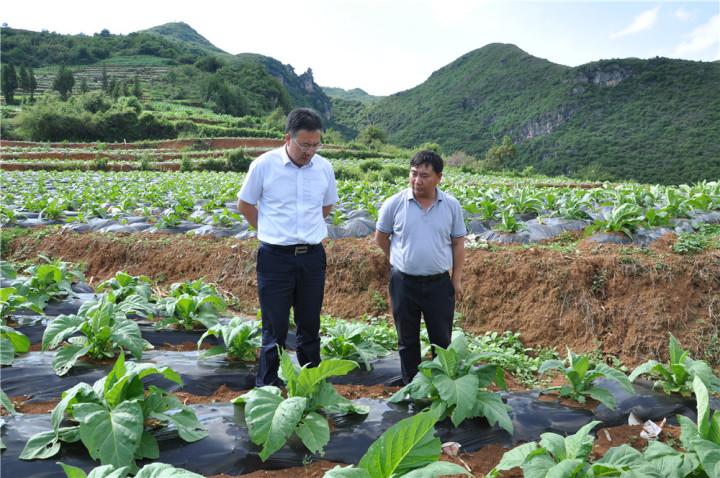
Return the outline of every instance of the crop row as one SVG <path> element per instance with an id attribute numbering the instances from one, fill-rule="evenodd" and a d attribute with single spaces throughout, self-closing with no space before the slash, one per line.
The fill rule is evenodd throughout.
<path id="1" fill-rule="evenodd" d="M 50 458 L 59 452 L 63 443 L 82 442 L 91 457 L 104 465 L 136 469 L 135 459 L 159 457 L 156 428 L 172 423 L 183 440 L 191 443 L 209 436 L 193 411 L 162 388 L 142 382 L 143 377 L 158 375 L 171 382 L 182 383 L 181 376 L 170 367 L 125 361 L 125 352 L 136 355 L 128 312 L 141 310 L 149 304 L 151 295 L 147 279 L 120 273 L 101 285 L 103 295 L 73 315 L 60 315 L 47 325 L 42 346 L 61 347 L 54 360 L 66 360 L 82 351 L 87 354 L 93 347 L 101 358 L 118 358 L 109 374 L 91 385 L 82 382 L 67 390 L 51 415 L 51 430 L 38 433 L 27 441 L 19 459 L 30 460 Z M 592 421 L 568 438 L 545 432 L 539 442 L 529 442 L 508 452 L 497 466 L 497 471 L 521 467 L 526 476 L 544 476 L 564 470 L 584 470 L 582 476 L 716 476 L 720 444 L 716 428 L 720 415 L 711 416 L 708 394 L 720 392 L 720 380 L 705 362 L 691 359 L 671 335 L 668 363 L 650 361 L 637 367 L 630 376 L 586 356 L 568 352 L 567 360 L 549 359 L 540 364 L 539 372 L 557 371 L 564 379 L 564 384 L 554 388 L 558 394 L 582 402 L 591 397 L 612 410 L 616 405 L 611 381 L 632 395 L 632 381 L 642 375 L 651 376 L 666 393 L 696 395 L 697 422 L 678 416 L 682 429 L 680 450 L 655 442 L 644 452 L 621 446 L 598 460 L 590 460 L 591 430 L 601 422 Z M 420 465 L 428 477 L 449 473 L 453 468 L 433 465 L 440 453 L 433 432 L 434 424 L 446 418 L 457 428 L 467 420 L 480 416 L 511 434 L 515 431 L 509 408 L 497 393 L 486 390 L 493 383 L 504 389 L 504 372 L 496 351 L 482 348 L 482 343 L 456 332 L 448 349 L 435 348 L 437 357 L 424 361 L 416 378 L 390 398 L 390 402 L 411 402 L 425 410 L 393 426 L 368 450 L 355 469 L 335 468 L 327 476 L 397 477 Z M 359 366 L 353 360 L 328 358 L 315 369 L 297 367 L 284 352 L 281 357 L 281 373 L 286 392 L 271 386 L 255 388 L 233 400 L 243 411 L 250 440 L 260 449 L 259 458 L 264 461 L 280 450 L 293 435 L 312 453 L 320 456 L 332 438 L 327 418 L 350 414 L 367 415 L 370 409 L 340 396 L 326 379 L 346 374 Z M 82 278 L 68 264 L 52 261 L 22 270 L 26 277 L 19 280 L 8 263 L 1 264 L 7 280 L 17 280 L 15 292 L 30 293 L 23 297 L 34 306 L 69 293 L 71 281 Z M 198 281 L 178 285 L 170 291 L 179 294 L 172 309 L 190 310 L 189 304 L 179 305 L 186 298 L 212 306 L 219 297 L 210 286 Z M 425 459 L 402 466 L 402 459 L 390 457 L 410 453 L 424 451 Z M 18 294 L 3 295 L 3 311 L 23 303 Z M 244 335 L 229 329 L 223 338 L 226 348 Z M 203 324 L 211 312 L 198 306 L 194 309 L 197 322 Z M 18 340 L 15 331 L 3 324 L 2 340 Z M 48 285 L 58 293 L 44 298 L 33 290 Z M 3 405 L 10 410 L 13 406 L 3 394 Z M 383 459 L 383 466 L 377 468 L 371 463 Z M 683 474 L 666 474 L 677 469 Z"/>

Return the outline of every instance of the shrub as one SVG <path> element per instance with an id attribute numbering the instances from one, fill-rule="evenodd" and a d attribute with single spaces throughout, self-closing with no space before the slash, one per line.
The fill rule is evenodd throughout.
<path id="1" fill-rule="evenodd" d="M 374 171 L 379 171 L 383 169 L 383 165 L 380 161 L 367 159 L 369 160 L 363 160 L 358 163 L 358 167 L 361 171 L 365 172 Z"/>
<path id="2" fill-rule="evenodd" d="M 225 156 L 226 168 L 228 171 L 241 172 L 247 172 L 249 168 L 253 158 L 248 157 L 245 152 L 243 148 L 238 148 L 227 152 Z"/>

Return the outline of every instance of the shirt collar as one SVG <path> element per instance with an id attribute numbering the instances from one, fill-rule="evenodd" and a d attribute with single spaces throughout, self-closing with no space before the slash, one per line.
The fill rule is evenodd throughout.
<path id="1" fill-rule="evenodd" d="M 440 188 L 436 187 L 436 202 L 439 202 L 444 200 L 445 198 L 445 194 Z M 411 200 L 415 201 L 414 194 L 413 196 L 412 188 L 407 188 L 405 191 L 405 199 L 407 200 Z"/>
<path id="2" fill-rule="evenodd" d="M 294 167 L 298 167 L 292 161 L 289 156 L 287 152 L 286 145 L 281 146 L 281 153 L 283 160 L 283 165 L 286 166 L 289 164 L 293 166 Z M 315 155 L 313 155 L 308 163 L 302 166 L 302 168 L 310 167 L 313 165 L 313 161 L 315 157 Z"/>

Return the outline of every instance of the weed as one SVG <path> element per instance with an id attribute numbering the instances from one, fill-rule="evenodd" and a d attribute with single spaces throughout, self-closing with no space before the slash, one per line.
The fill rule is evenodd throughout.
<path id="1" fill-rule="evenodd" d="M 592 278 L 591 286 L 590 288 L 591 292 L 594 296 L 603 298 L 606 297 L 606 290 L 608 279 L 607 272 L 604 268 L 600 270 L 595 272 Z"/>
<path id="2" fill-rule="evenodd" d="M 372 304 L 374 312 L 383 313 L 387 311 L 388 307 L 388 303 L 384 296 L 380 291 L 374 289 L 370 291 L 370 297 Z"/>

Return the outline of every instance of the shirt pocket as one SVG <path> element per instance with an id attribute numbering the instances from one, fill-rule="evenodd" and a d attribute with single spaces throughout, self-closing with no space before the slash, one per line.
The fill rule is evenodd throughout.
<path id="1" fill-rule="evenodd" d="M 327 177 L 324 175 L 307 175 L 303 184 L 303 202 L 309 206 L 314 208 L 323 206 L 324 198 L 328 188 L 329 184 Z"/>

